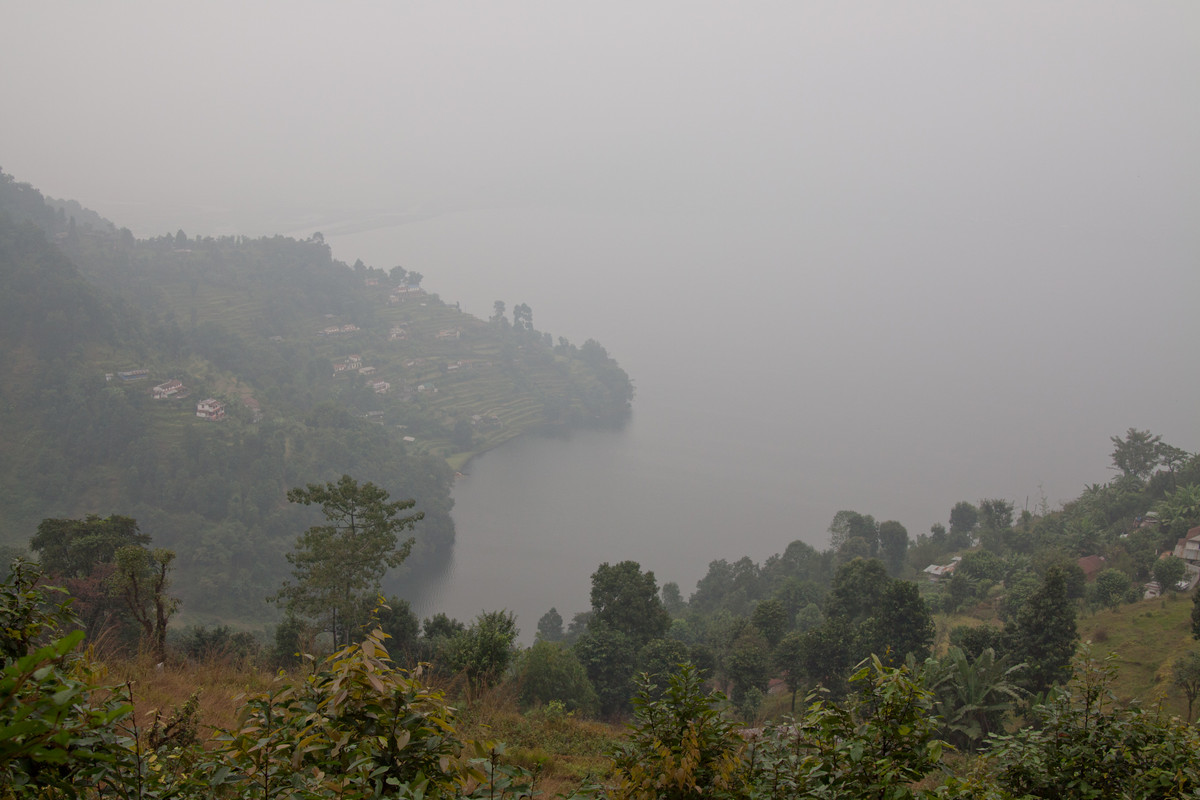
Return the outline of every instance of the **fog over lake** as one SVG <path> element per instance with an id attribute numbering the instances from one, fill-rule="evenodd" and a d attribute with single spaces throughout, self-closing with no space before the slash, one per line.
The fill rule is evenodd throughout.
<path id="1" fill-rule="evenodd" d="M 1193 3 L 516 4 L 254 4 L 76 6 L 31 3 L 6 10 L 7 44 L 0 53 L 0 168 L 54 196 L 73 198 L 140 234 L 323 234 L 339 259 L 423 272 L 427 289 L 483 318 L 496 300 L 531 305 L 535 327 L 577 343 L 597 338 L 632 376 L 638 393 L 626 428 L 518 441 L 475 460 L 455 489 L 458 536 L 453 568 L 430 604 L 461 618 L 490 607 L 516 610 L 526 639 L 552 604 L 566 617 L 587 607 L 588 578 L 599 562 L 635 559 L 688 594 L 713 558 L 763 560 L 797 538 L 823 548 L 830 519 L 843 507 L 902 522 L 913 537 L 946 520 L 954 502 L 996 496 L 1032 510 L 1076 497 L 1086 484 L 1109 481 L 1109 437 L 1136 426 L 1190 451 L 1200 450 L 1200 80 L 1200 5 Z"/>
<path id="2" fill-rule="evenodd" d="M 1067 213 L 1039 228 L 1034 210 L 1009 212 L 1057 255 L 1035 252 L 1023 241 L 995 236 L 984 220 L 921 228 L 919 209 L 876 226 L 872 248 L 794 215 L 576 214 L 526 209 L 452 214 L 396 228 L 330 239 L 336 251 L 429 266 L 431 289 L 477 315 L 488 316 L 494 299 L 530 304 L 537 328 L 576 341 L 595 336 L 627 367 L 637 386 L 633 418 L 624 430 L 520 441 L 476 460 L 455 489 L 458 544 L 450 576 L 429 602 L 461 618 L 499 605 L 517 611 L 526 633 L 552 604 L 566 616 L 588 607 L 588 578 L 599 562 L 635 559 L 689 593 L 712 559 L 748 556 L 759 562 L 797 538 L 823 549 L 829 520 L 843 507 L 904 523 L 913 537 L 946 520 L 954 502 L 1001 496 L 1020 508 L 1056 507 L 1090 483 L 1109 480 L 1109 435 L 1125 431 L 1130 413 L 1178 420 L 1182 441 L 1195 441 L 1195 396 L 1156 391 L 1147 376 L 1171 374 L 1171 346 L 1157 354 L 1120 322 L 1140 313 L 1110 280 L 1096 280 L 1139 254 L 1123 251 L 1121 236 L 1094 232 L 1110 242 L 1106 256 L 1085 255 L 1071 234 L 1054 231 L 1085 224 Z M 1109 368 L 1090 363 L 1099 347 L 1113 359 Z M 990 240 L 989 252 L 972 252 L 971 240 Z"/>

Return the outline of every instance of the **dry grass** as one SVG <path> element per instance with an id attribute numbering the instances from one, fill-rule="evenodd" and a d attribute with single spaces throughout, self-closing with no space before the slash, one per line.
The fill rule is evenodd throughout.
<path id="1" fill-rule="evenodd" d="M 568 793 L 586 783 L 602 783 L 611 778 L 611 763 L 606 755 L 614 744 L 624 737 L 625 728 L 570 716 L 554 717 L 537 712 L 520 713 L 511 688 L 501 687 L 453 705 L 458 709 L 458 733 L 462 738 L 504 743 L 503 762 L 527 768 L 538 775 L 536 789 L 547 797 Z M 133 694 L 135 724 L 144 729 L 153 724 L 156 713 L 168 719 L 198 691 L 199 699 L 197 718 L 201 740 L 210 740 L 215 730 L 236 728 L 243 695 L 264 690 L 277 676 L 268 671 L 219 659 L 196 662 L 175 662 L 158 665 L 148 654 L 132 658 L 113 656 L 102 660 L 101 682 L 111 685 L 129 684 Z M 458 682 L 437 681 L 450 697 L 464 689 Z"/>
<path id="2" fill-rule="evenodd" d="M 164 663 L 160 668 L 148 654 L 132 659 L 108 661 L 106 681 L 111 684 L 129 684 L 133 696 L 135 720 L 139 726 L 149 725 L 157 712 L 167 717 L 183 706 L 194 693 L 199 694 L 198 720 L 202 738 L 207 738 L 213 729 L 230 729 L 235 727 L 241 707 L 238 698 L 242 695 L 263 690 L 273 679 L 275 675 L 263 670 L 216 659 L 198 663 Z"/>
<path id="3" fill-rule="evenodd" d="M 521 713 L 510 688 L 502 687 L 476 699 L 463 713 L 460 733 L 464 738 L 500 742 L 505 745 L 504 761 L 528 769 L 537 775 L 536 790 L 547 797 L 569 793 L 586 783 L 611 783 L 613 765 L 607 755 L 614 745 L 625 737 L 626 729 L 622 726 L 580 719 L 572 715 L 554 716 L 539 710 Z"/>

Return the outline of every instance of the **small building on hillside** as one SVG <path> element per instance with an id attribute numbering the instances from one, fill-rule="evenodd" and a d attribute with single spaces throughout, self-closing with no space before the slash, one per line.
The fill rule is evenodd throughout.
<path id="1" fill-rule="evenodd" d="M 1187 531 L 1186 536 L 1178 540 L 1173 552 L 1174 556 L 1192 564 L 1200 564 L 1200 525 Z"/>
<path id="2" fill-rule="evenodd" d="M 166 399 L 183 393 L 185 388 L 181 381 L 177 380 L 171 380 L 160 384 L 152 388 L 151 392 L 154 399 Z"/>
<path id="3" fill-rule="evenodd" d="M 196 416 L 210 421 L 217 421 L 224 418 L 226 413 L 224 404 L 214 398 L 208 398 L 197 403 L 196 410 Z"/>
<path id="4" fill-rule="evenodd" d="M 951 576 L 956 569 L 961 560 L 961 556 L 954 556 L 949 564 L 943 565 L 932 564 L 926 567 L 923 571 L 926 576 L 932 581 L 937 581 L 945 577 Z"/>

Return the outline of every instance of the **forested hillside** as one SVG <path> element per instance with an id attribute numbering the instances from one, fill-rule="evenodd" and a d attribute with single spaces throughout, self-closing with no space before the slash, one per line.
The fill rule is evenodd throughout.
<path id="1" fill-rule="evenodd" d="M 156 545 L 176 551 L 175 589 L 189 614 L 260 622 L 270 613 L 263 603 L 288 571 L 283 555 L 313 518 L 313 510 L 288 506 L 287 489 L 348 474 L 374 482 L 398 498 L 414 498 L 421 519 L 412 565 L 425 568 L 447 555 L 453 541 L 450 489 L 454 471 L 472 455 L 534 428 L 618 422 L 627 415 L 633 387 L 598 342 L 577 346 L 535 331 L 528 305 L 485 322 L 446 305 L 422 287 L 423 275 L 398 266 L 387 270 L 336 261 L 321 238 L 188 237 L 183 231 L 142 241 L 71 202 L 47 201 L 36 189 L 0 172 L 0 447 L 4 453 L 0 511 L 0 545 L 23 549 L 41 519 L 117 514 L 135 518 Z"/>

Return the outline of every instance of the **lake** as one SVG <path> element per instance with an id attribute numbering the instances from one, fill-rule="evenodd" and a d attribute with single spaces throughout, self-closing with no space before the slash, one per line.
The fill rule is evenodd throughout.
<path id="1" fill-rule="evenodd" d="M 1171 434 L 1167 420 L 1188 430 L 1194 418 L 1181 398 L 1135 395 L 1143 413 L 1130 417 L 1131 396 L 1105 361 L 1130 351 L 1127 339 L 1098 320 L 1062 329 L 1048 313 L 1066 292 L 1104 316 L 1126 300 L 1104 282 L 1069 283 L 1093 266 L 1066 259 L 1056 273 L 1018 261 L 1020 243 L 973 250 L 971 231 L 909 230 L 901 218 L 879 223 L 868 238 L 823 226 L 819 210 L 808 214 L 578 213 L 532 208 L 461 212 L 353 234 L 326 236 L 337 257 L 387 269 L 398 264 L 425 274 L 424 288 L 480 317 L 490 316 L 494 300 L 531 305 L 535 327 L 578 343 L 597 338 L 633 378 L 637 392 L 631 421 L 620 431 L 581 431 L 564 438 L 526 437 L 475 459 L 454 489 L 457 539 L 452 563 L 436 587 L 417 603 L 422 616 L 439 609 L 464 620 L 487 608 L 513 610 L 527 642 L 541 614 L 554 605 L 566 620 L 589 607 L 590 575 L 600 563 L 632 559 L 689 595 L 714 558 L 763 560 L 796 539 L 824 548 L 829 520 L 842 507 L 901 521 L 913 537 L 946 520 L 954 502 L 999 496 L 1030 510 L 1072 499 L 1086 483 L 1108 480 L 1109 436 L 1137 424 Z M 1030 299 L 1020 284 L 1036 273 L 1044 292 Z"/>

